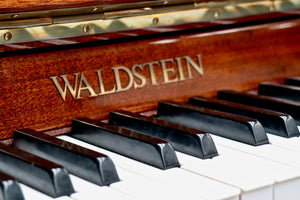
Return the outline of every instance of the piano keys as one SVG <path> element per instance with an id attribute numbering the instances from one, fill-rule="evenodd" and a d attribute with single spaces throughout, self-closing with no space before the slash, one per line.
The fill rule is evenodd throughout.
<path id="1" fill-rule="evenodd" d="M 295 119 L 297 124 L 299 124 L 300 123 L 300 119 L 299 112 L 300 106 L 299 102 L 295 102 L 282 99 L 275 98 L 271 98 L 267 96 L 251 94 L 251 93 L 242 92 L 236 91 L 224 90 L 218 92 L 218 98 L 222 99 L 223 100 L 232 101 L 236 103 L 244 104 L 249 105 L 256 107 L 262 108 L 269 109 L 281 112 L 285 112 L 290 115 Z"/>
<path id="2" fill-rule="evenodd" d="M 214 133 L 227 138 L 256 146 L 259 145 L 268 144 L 269 142 L 267 137 L 265 131 L 260 122 L 254 119 L 241 116 L 233 115 L 226 113 L 199 107 L 194 106 L 187 104 L 182 104 L 174 102 L 160 102 L 158 106 L 157 117 L 164 120 L 180 124 L 198 129 L 203 130 Z"/>
<path id="3" fill-rule="evenodd" d="M 299 136 L 299 131 L 297 125 L 295 121 L 291 116 L 284 113 L 277 112 L 273 111 L 245 105 L 222 100 L 218 99 L 210 99 L 202 97 L 193 97 L 188 100 L 191 104 L 221 111 L 249 117 L 253 118 L 258 119 L 268 133 L 272 133 L 280 136 L 287 137 L 292 137 Z"/>
<path id="4" fill-rule="evenodd" d="M 278 165 L 278 163 L 269 162 L 259 158 L 224 148 L 224 152 L 222 151 L 223 158 L 221 155 L 210 160 L 201 160 L 182 154 L 178 154 L 181 159 L 182 165 L 181 169 L 188 172 L 192 171 L 197 178 L 201 172 L 204 177 L 212 178 L 212 180 L 218 180 L 224 183 L 224 182 L 232 186 L 242 189 L 242 194 L 240 195 L 244 198 L 251 198 L 252 194 L 254 199 L 273 199 L 272 191 L 272 187 L 278 188 L 278 194 L 281 195 L 279 191 L 283 189 L 280 185 L 281 180 L 287 181 L 286 183 L 291 183 L 295 180 L 298 180 L 295 169 L 287 167 L 288 171 L 279 173 L 277 172 L 283 170 L 288 166 Z M 164 181 L 164 185 L 173 188 L 172 182 L 176 181 L 176 185 L 181 186 L 178 189 L 181 194 L 185 196 L 188 194 L 182 191 L 192 189 L 200 195 L 191 195 L 191 198 L 199 199 L 202 194 L 206 194 L 205 198 L 209 198 L 212 195 L 217 195 L 212 199 L 220 199 L 216 196 L 220 194 L 217 185 L 216 186 L 212 193 L 207 194 L 203 186 L 203 192 L 199 190 L 199 186 L 193 182 L 187 181 L 182 184 L 180 180 L 184 180 L 184 176 L 179 176 L 175 172 L 172 176 L 171 183 L 164 179 L 165 174 L 161 172 L 158 178 L 153 173 L 144 173 L 144 167 L 137 167 L 135 162 L 132 166 L 118 157 L 112 157 L 117 161 L 119 166 L 128 167 L 128 169 L 140 169 L 136 172 L 140 172 L 149 178 L 155 179 L 159 182 Z M 232 165 L 235 159 L 241 159 L 243 162 Z M 96 148 L 87 144 L 83 144 L 79 141 L 75 141 L 80 144 L 91 148 Z M 254 165 L 249 165 L 252 160 L 262 164 Z M 159 196 L 162 195 L 172 195 L 165 192 L 156 194 Z M 228 194 L 230 190 L 223 188 L 223 193 Z M 69 141 L 74 141 L 72 138 L 67 138 L 64 136 L 63 138 Z M 263 177 L 260 172 L 265 172 Z M 105 152 L 110 155 L 113 156 L 110 152 Z M 292 196 L 298 196 L 295 192 Z M 274 171 L 269 169 L 274 167 Z M 245 171 L 240 169 L 242 166 Z M 154 185 L 159 184 L 155 181 Z M 180 195 L 178 199 L 183 198 Z M 182 179 L 177 180 L 178 177 Z M 182 185 L 189 185 L 187 187 Z M 171 190 L 174 192 L 178 190 Z M 266 166 L 267 163 L 270 166 Z M 221 169 L 220 166 L 224 166 Z M 243 179 L 240 179 L 242 175 Z M 191 191 L 189 194 L 193 194 Z M 245 162 L 247 160 L 250 162 Z M 275 179 L 277 179 L 275 184 Z M 174 198 L 176 198 L 177 193 Z M 234 197 L 238 199 L 237 196 Z M 196 186 L 196 188 L 192 186 Z"/>
<path id="5" fill-rule="evenodd" d="M 7 174 L 20 182 L 29 186 L 54 198 L 69 195 L 74 192 L 73 186 L 71 182 L 67 171 L 61 166 L 48 160 L 33 155 L 27 152 L 7 145 L 1 144 L 0 147 L 1 156 L 1 160 L 0 171 Z"/>
<path id="6" fill-rule="evenodd" d="M 157 167 L 161 169 L 166 169 L 180 166 L 179 165 L 178 160 L 176 156 L 172 146 L 167 142 L 158 138 L 153 137 L 137 132 L 124 129 L 120 127 L 107 124 L 88 119 L 75 119 L 72 123 L 72 130 L 70 134 L 74 137 L 93 144 L 97 146 L 101 147 L 120 154 L 131 158 L 151 165 Z"/>
<path id="7" fill-rule="evenodd" d="M 4 199 L 11 200 L 15 199 L 16 200 L 24 200 L 24 197 L 20 187 L 17 181 L 12 177 L 4 173 L 0 173 L 0 199 Z"/>
<path id="8" fill-rule="evenodd" d="M 269 82 L 264 82 L 260 84 L 258 89 L 258 93 L 262 95 L 280 98 L 282 99 L 286 99 L 294 101 L 298 101 L 300 100 L 299 95 L 300 97 L 299 89 L 300 88 L 288 85 L 275 83 Z"/>
<path id="9" fill-rule="evenodd" d="M 296 86 L 300 86 L 300 78 L 298 77 L 289 77 L 285 79 L 284 83 L 288 85 Z"/>
<path id="10" fill-rule="evenodd" d="M 109 123 L 132 130 L 138 131 L 144 134 L 152 136 L 163 139 L 170 142 L 170 143 L 174 148 L 176 150 L 196 157 L 204 159 L 211 158 L 218 155 L 217 150 L 213 142 L 213 141 L 208 133 L 187 127 L 157 119 L 157 118 L 148 117 L 133 113 L 124 111 L 116 111 L 110 113 Z"/>
<path id="11" fill-rule="evenodd" d="M 18 130 L 14 132 L 14 147 L 18 148 L 31 153 L 35 155 L 43 158 L 60 164 L 67 168 L 68 171 L 80 177 L 90 181 L 98 185 L 108 185 L 115 182 L 120 181 L 114 165 L 111 159 L 105 155 L 95 152 L 89 150 L 84 148 L 55 138 L 29 129 L 24 129 L 22 130 Z"/>
<path id="12" fill-rule="evenodd" d="M 112 189 L 114 195 L 124 195 L 129 199 L 141 198 L 145 193 L 149 198 L 158 198 L 164 195 L 173 196 L 178 198 L 183 198 L 186 194 L 183 190 L 187 192 L 197 199 L 201 198 L 224 199 L 262 199 L 297 199 L 300 194 L 297 189 L 300 183 L 300 163 L 295 159 L 300 149 L 296 145 L 299 140 L 298 136 L 285 139 L 278 136 L 272 136 L 270 140 L 271 144 L 267 144 L 256 147 L 216 136 L 212 132 L 212 137 L 218 149 L 219 155 L 208 160 L 202 160 L 180 152 L 176 152 L 181 165 L 180 168 L 175 168 L 163 170 L 157 169 L 138 162 L 79 140 L 74 139 L 69 136 L 60 136 L 60 138 L 106 154 L 116 161 L 116 167 L 120 172 L 124 179 L 121 178 L 121 182 L 113 183 L 104 189 L 108 194 Z M 205 193 L 199 196 L 198 185 L 194 183 L 204 183 L 206 191 L 216 191 L 211 193 Z M 136 188 L 142 181 L 144 186 L 151 187 L 154 193 L 149 194 L 149 190 L 139 189 L 141 193 L 136 193 Z M 71 195 L 71 198 L 83 198 L 81 191 L 85 194 L 87 190 L 78 188 L 78 192 Z M 90 184 L 73 176 L 74 183 L 84 186 Z M 284 146 L 284 139 L 287 143 L 294 144 L 293 146 Z M 176 181 L 176 186 L 171 184 Z M 176 128 L 181 128 L 181 125 Z"/>

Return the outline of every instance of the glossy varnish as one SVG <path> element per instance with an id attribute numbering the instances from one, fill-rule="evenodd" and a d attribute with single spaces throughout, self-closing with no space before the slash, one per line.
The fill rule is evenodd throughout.
<path id="1" fill-rule="evenodd" d="M 276 80 L 280 82 L 284 77 L 300 75 L 299 65 L 300 61 L 300 19 L 292 19 L 283 21 L 264 24 L 221 29 L 174 35 L 130 40 L 117 43 L 106 42 L 95 45 L 62 50 L 50 51 L 20 54 L 7 55 L 0 57 L 0 78 L 1 84 L 0 95 L 0 138 L 7 138 L 12 136 L 14 130 L 20 128 L 30 128 L 38 130 L 42 130 L 62 127 L 71 124 L 72 119 L 78 117 L 88 117 L 94 119 L 102 119 L 108 116 L 108 112 L 121 108 L 125 108 L 132 111 L 142 111 L 156 108 L 157 101 L 169 99 L 187 101 L 188 97 L 198 95 L 213 96 L 218 89 L 230 89 L 245 90 L 257 87 L 259 82 L 270 80 Z M 141 73 L 146 77 L 147 83 L 144 87 L 135 89 L 132 87 L 126 91 L 93 97 L 88 97 L 89 93 L 81 95 L 83 99 L 74 99 L 68 92 L 64 101 L 50 77 L 65 75 L 70 75 L 70 83 L 75 84 L 71 77 L 75 73 L 84 74 L 90 85 L 99 93 L 99 83 L 95 76 L 95 70 L 103 70 L 102 78 L 107 91 L 112 89 L 116 82 L 114 77 L 110 71 L 112 67 L 124 66 L 131 70 L 132 65 L 168 59 L 174 59 L 180 57 L 189 56 L 197 63 L 197 55 L 201 55 L 203 70 L 203 76 L 193 70 L 192 74 L 193 78 L 189 79 L 185 70 L 185 80 L 172 83 L 164 84 L 161 67 L 154 67 L 157 85 L 151 84 L 150 74 L 146 66 Z M 178 78 L 178 71 L 176 67 L 168 65 L 168 69 L 174 67 L 174 75 L 171 71 L 167 72 L 170 79 Z M 122 84 L 128 82 L 128 75 L 120 73 Z M 135 77 L 135 81 L 140 84 L 140 80 Z"/>
<path id="2" fill-rule="evenodd" d="M 102 1 L 98 0 L 50 0 L 52 1 L 46 0 L 24 0 L 20 1 L 16 0 L 9 0 L 5 1 L 1 1 L 0 5 L 0 9 L 1 13 L 21 12 L 32 11 L 44 10 L 53 9 L 72 8 L 81 6 L 95 6 L 111 4 L 117 4 L 128 3 L 137 2 L 140 0 L 113 0 L 115 1 L 105 0 Z"/>

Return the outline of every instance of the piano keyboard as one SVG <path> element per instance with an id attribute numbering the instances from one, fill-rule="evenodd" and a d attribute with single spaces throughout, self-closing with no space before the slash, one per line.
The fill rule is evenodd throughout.
<path id="1" fill-rule="evenodd" d="M 8 174 L 13 178 L 1 181 L 1 190 L 0 199 L 7 200 L 44 200 L 123 199 L 127 200 L 144 199 L 166 199 L 213 200 L 293 200 L 300 199 L 300 160 L 298 156 L 300 152 L 299 123 L 297 110 L 300 109 L 299 95 L 300 88 L 298 78 L 288 78 L 286 84 L 262 83 L 258 90 L 258 95 L 251 92 L 219 91 L 217 99 L 208 99 L 200 97 L 194 97 L 189 100 L 192 105 L 169 102 L 162 102 L 158 107 L 157 115 L 150 117 L 119 111 L 112 112 L 108 124 L 100 123 L 87 119 L 78 119 L 73 121 L 72 131 L 68 134 L 54 138 L 29 129 L 15 131 L 13 146 L 22 150 L 3 150 L 3 158 L 10 160 L 5 166 L 0 166 L 0 170 L 5 174 L 5 168 L 9 168 L 9 163 L 21 165 L 24 161 L 30 164 L 31 168 L 18 166 L 21 175 Z M 24 150 L 48 160 L 54 168 L 68 171 L 71 183 L 50 185 L 61 177 L 56 177 L 54 169 L 39 164 L 39 161 L 19 157 Z M 40 175 L 34 173 L 39 170 L 52 171 L 55 175 L 51 175 L 54 181 L 49 181 L 41 187 L 36 183 L 30 183 L 30 176 L 35 182 Z M 11 190 L 7 182 L 16 184 L 15 179 L 19 182 L 19 188 L 14 185 Z M 48 185 L 63 193 L 48 191 Z"/>

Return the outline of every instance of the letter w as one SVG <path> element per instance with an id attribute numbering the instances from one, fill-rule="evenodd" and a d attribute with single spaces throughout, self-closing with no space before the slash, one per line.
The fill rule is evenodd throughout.
<path id="1" fill-rule="evenodd" d="M 64 101 L 65 101 L 66 97 L 67 90 L 69 90 L 70 93 L 74 99 L 76 98 L 78 77 L 79 73 L 74 73 L 75 79 L 75 83 L 73 88 L 67 78 L 67 75 L 62 75 L 60 76 L 64 82 L 64 91 L 62 88 L 60 84 L 58 83 L 57 78 L 59 76 L 56 76 L 50 77 L 55 85 L 61 96 Z"/>

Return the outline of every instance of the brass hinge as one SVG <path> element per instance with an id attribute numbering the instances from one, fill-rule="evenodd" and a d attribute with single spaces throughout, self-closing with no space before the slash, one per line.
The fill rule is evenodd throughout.
<path id="1" fill-rule="evenodd" d="M 61 38 L 65 38 L 106 33 L 139 29 L 153 29 L 188 23 L 219 21 L 229 19 L 275 12 L 284 12 L 294 10 L 299 12 L 300 4 L 300 0 L 258 0 L 254 1 L 246 0 L 197 1 L 175 0 L 177 1 L 155 1 L 155 3 L 144 2 L 135 4 L 128 4 L 118 7 L 115 5 L 96 7 L 91 7 L 45 11 L 30 13 L 14 13 L 9 16 L 6 14 L 0 14 L 0 44 L 7 44 L 24 42 L 39 41 Z"/>

